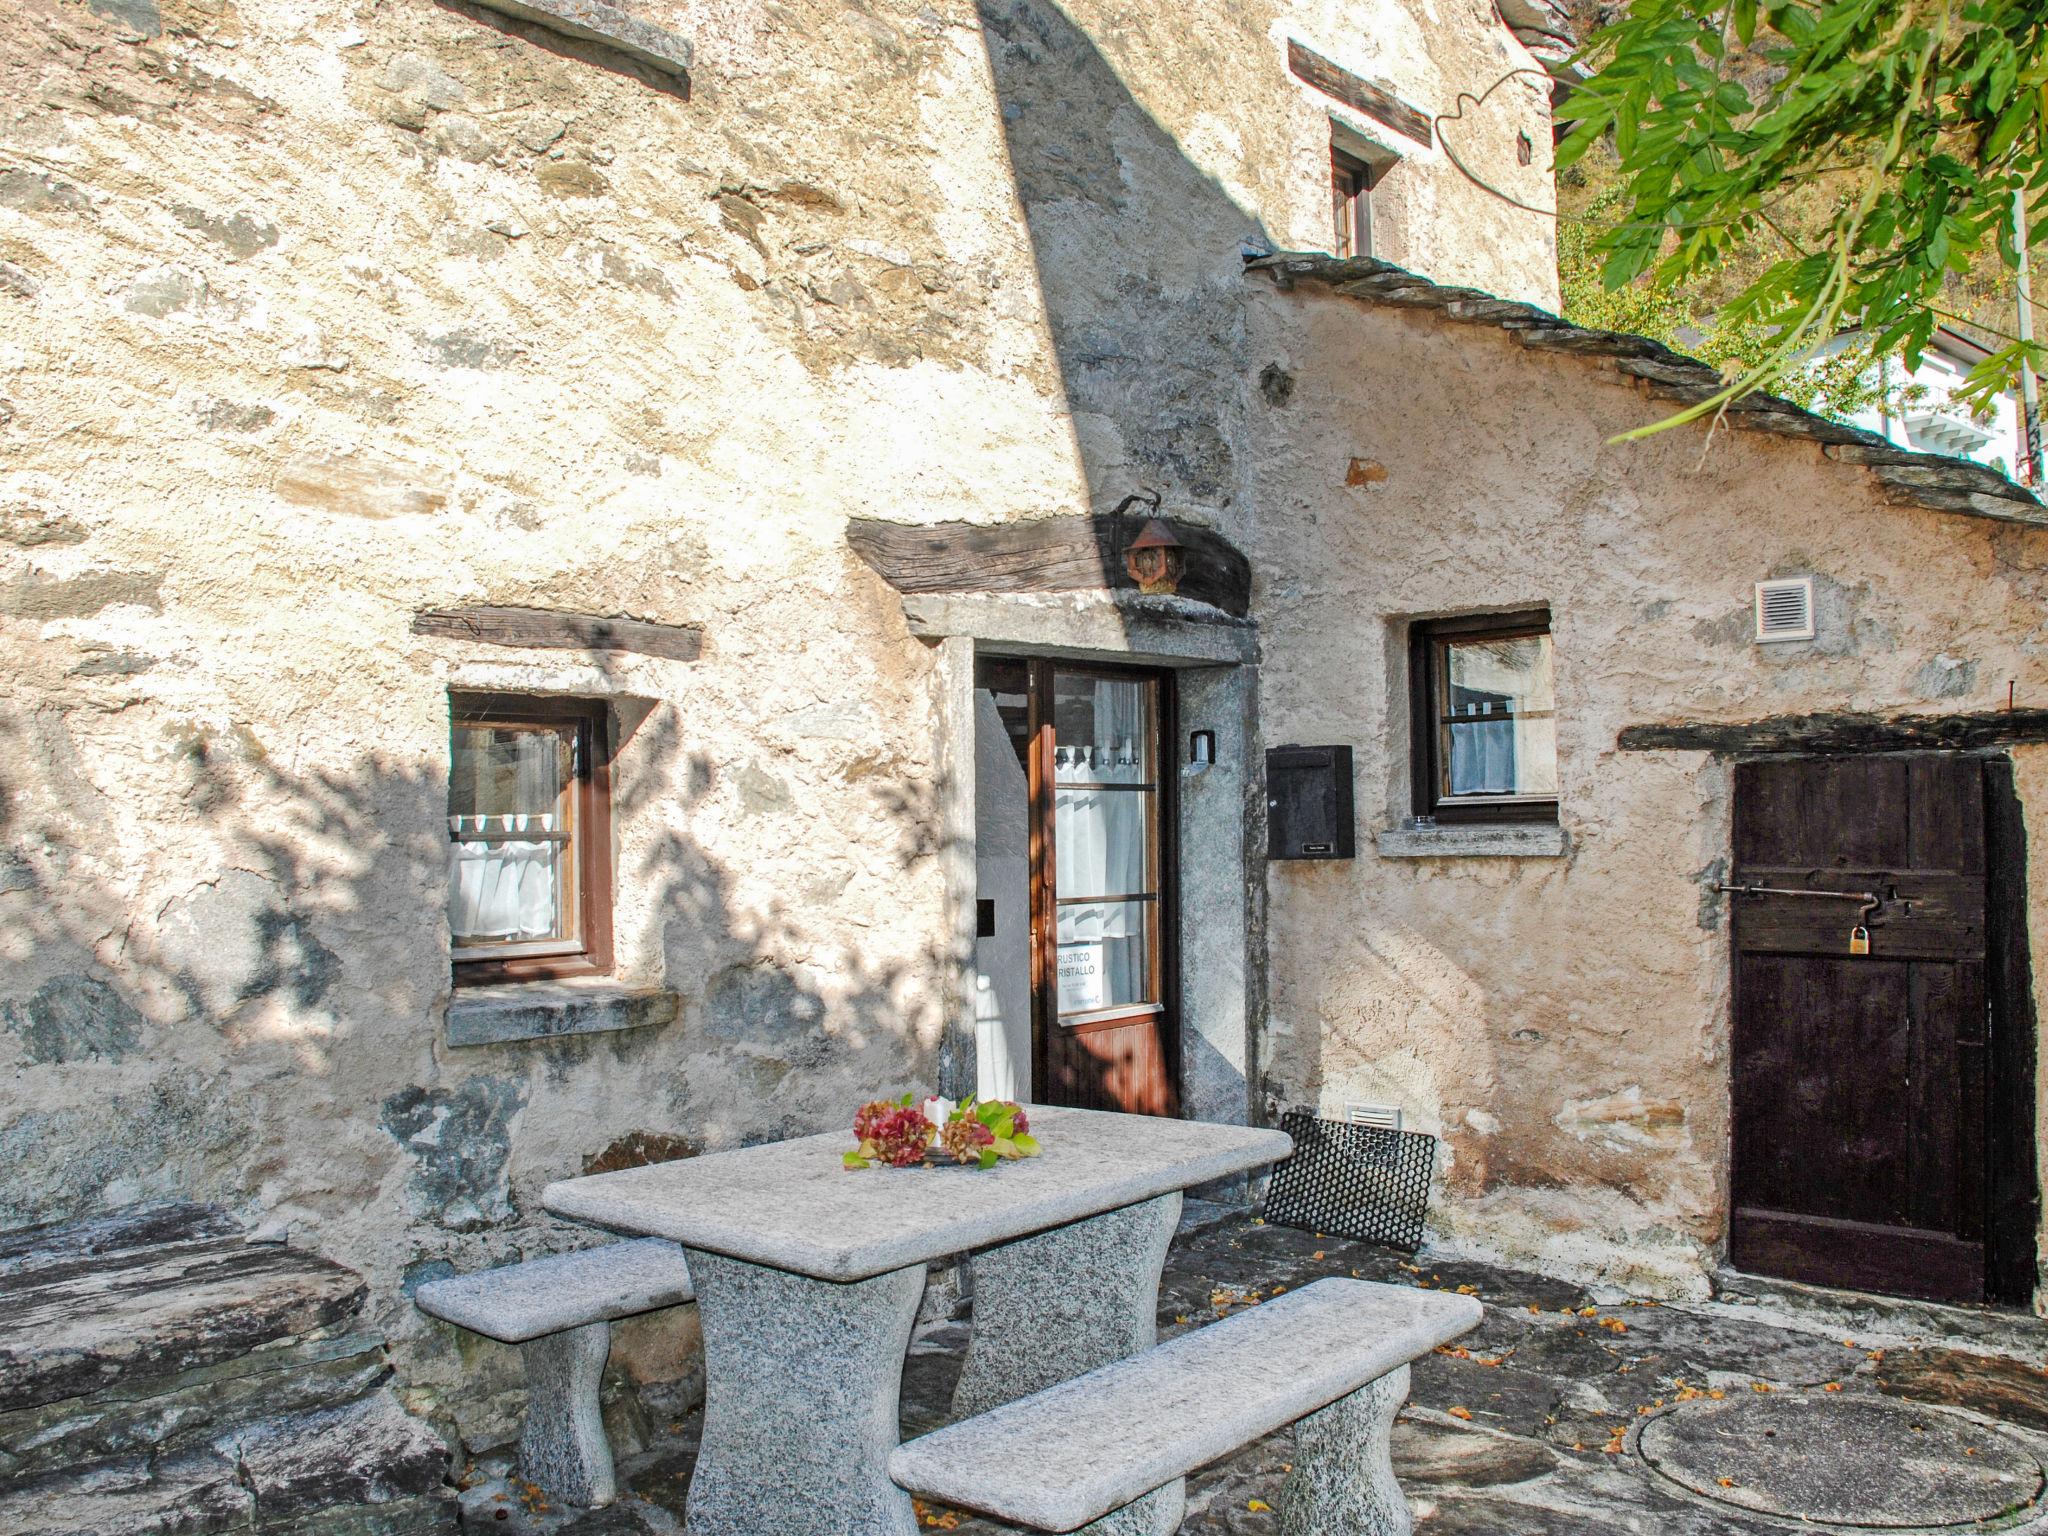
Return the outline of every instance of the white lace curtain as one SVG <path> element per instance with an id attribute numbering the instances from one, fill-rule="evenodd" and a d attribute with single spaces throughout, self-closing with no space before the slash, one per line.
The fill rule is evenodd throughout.
<path id="1" fill-rule="evenodd" d="M 554 810 L 525 809 L 496 813 L 450 815 L 451 856 L 449 890 L 451 928 L 457 944 L 529 941 L 559 937 L 561 861 L 567 845 L 558 838 L 519 835 L 566 831 Z M 474 802 L 530 808 L 556 805 L 561 789 L 561 738 L 552 731 L 481 730 L 458 732 L 458 777 L 468 756 L 476 787 Z M 485 762 L 476 763 L 472 754 L 485 754 Z"/>
<path id="2" fill-rule="evenodd" d="M 1092 725 L 1086 741 L 1062 737 L 1055 749 L 1055 839 L 1057 854 L 1057 895 L 1064 900 L 1144 894 L 1151 888 L 1147 818 L 1152 795 L 1142 791 L 1082 787 L 1091 784 L 1139 784 L 1146 781 L 1144 685 L 1130 681 L 1092 678 Z M 1142 999 L 1147 991 L 1145 928 L 1149 908 L 1137 902 L 1107 902 L 1084 906 L 1062 905 L 1058 919 L 1061 1012 L 1082 1012 Z"/>
<path id="3" fill-rule="evenodd" d="M 1094 679 L 1093 735 L 1091 741 L 1058 743 L 1055 754 L 1055 831 L 1058 865 L 1058 895 L 1063 898 L 1132 894 L 1148 891 L 1146 819 L 1150 795 L 1128 791 L 1068 787 L 1088 783 L 1143 783 L 1143 685 L 1123 680 Z"/>

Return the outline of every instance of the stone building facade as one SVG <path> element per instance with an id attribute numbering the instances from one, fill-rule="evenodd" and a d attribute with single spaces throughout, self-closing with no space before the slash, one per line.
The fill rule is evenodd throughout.
<path id="1" fill-rule="evenodd" d="M 1228 1118 L 1386 1102 L 1445 1139 L 1437 1230 L 1515 1260 L 1696 1288 L 1725 1222 L 1727 952 L 1712 894 L 1729 802 L 1720 760 L 1615 749 L 1623 725 L 1837 710 L 1979 712 L 2037 680 L 2039 532 L 1885 499 L 1871 471 L 1772 436 L 1602 444 L 1659 408 L 1629 379 L 1312 283 L 1284 292 L 1246 257 L 1333 247 L 1333 151 L 1370 171 L 1372 253 L 1446 285 L 1545 305 L 1557 293 L 1543 188 L 1549 93 L 1490 4 L 1235 0 L 1188 10 L 1048 0 L 645 1 L 626 9 L 694 54 L 686 74 L 462 0 L 27 0 L 0 22 L 0 542 L 0 760 L 6 845 L 0 868 L 0 1222 L 25 1224 L 171 1196 L 221 1201 L 364 1273 L 420 1401 L 443 1401 L 472 1438 L 502 1430 L 517 1366 L 414 1316 L 405 1284 L 581 1241 L 537 1204 L 554 1177 L 840 1125 L 863 1098 L 976 1078 L 980 661 L 1040 656 L 1165 668 L 1182 738 L 1209 732 L 1214 769 L 1180 779 L 1177 1093 L 1184 1112 Z M 609 740 L 611 951 L 601 976 L 453 987 L 448 919 L 451 698 L 589 700 Z M 1541 857 L 1399 852 L 1403 626 L 1416 618 L 1538 603 L 1556 622 L 1561 837 Z M 1127 507 L 1134 495 L 1249 561 L 1247 611 L 1131 592 L 1116 568 L 1023 595 L 905 579 L 857 548 L 865 528 L 1023 530 Z M 1266 867 L 1263 750 L 1293 740 L 1354 747 L 1360 858 Z M 1752 580 L 1792 570 L 1820 575 L 1826 635 L 1801 653 L 1757 654 L 1740 629 Z M 622 1329 L 622 1359 L 651 1378 L 680 1372 L 673 1331 Z M 481 612 L 550 615 L 549 645 L 497 643 Z"/>
<path id="2" fill-rule="evenodd" d="M 1269 739 L 1356 742 L 1357 861 L 1273 865 L 1266 885 L 1270 1000 L 1261 1060 L 1268 1093 L 1340 1116 L 1351 1102 L 1392 1104 L 1451 1149 L 1436 1223 L 1443 1238 L 1665 1293 L 1702 1293 L 1728 1239 L 1731 969 L 1733 763 L 1763 749 L 1636 748 L 1641 726 L 1823 719 L 1973 721 L 2009 750 L 2028 827 L 2027 878 L 2039 882 L 2048 760 L 2021 717 L 2039 699 L 2045 533 L 2038 506 L 2018 487 L 1957 463 L 1953 483 L 1997 491 L 1978 500 L 1860 467 L 1852 435 L 1796 413 L 1738 412 L 1711 439 L 1699 427 L 1623 444 L 1613 439 L 1712 389 L 1711 369 L 1675 374 L 1633 339 L 1524 331 L 1448 291 L 1398 290 L 1391 305 L 1341 291 L 1314 260 L 1256 300 L 1262 345 L 1300 384 L 1284 406 L 1259 413 L 1259 577 L 1261 726 Z M 1441 615 L 1547 609 L 1555 645 L 1558 821 L 1544 828 L 1412 828 L 1409 629 Z M 1813 639 L 1759 644 L 1753 604 L 1757 582 L 1803 576 L 1815 583 Z M 1396 390 L 1420 420 L 1458 424 L 1439 436 L 1387 419 L 1378 404 Z M 2028 905 L 2032 949 L 2048 938 L 2038 899 Z"/>
<path id="3" fill-rule="evenodd" d="M 1381 249 L 1430 270 L 1542 300 L 1554 289 L 1547 229 L 1471 186 L 1443 156 L 1301 83 L 1285 63 L 1292 39 L 1436 113 L 1527 60 L 1479 0 L 1429 19 L 1396 5 L 1237 3 L 1185 14 L 1023 0 L 951 4 L 635 5 L 695 51 L 682 80 L 606 46 L 458 4 L 31 0 L 0 21 L 0 275 L 5 287 L 5 895 L 5 1222 L 32 1222 L 172 1195 L 221 1200 L 366 1273 L 394 1330 L 423 1333 L 400 1296 L 404 1277 L 489 1263 L 574 1240 L 537 1209 L 543 1182 L 594 1165 L 836 1125 L 860 1099 L 931 1081 L 955 982 L 945 867 L 942 665 L 845 538 L 850 518 L 995 522 L 1103 508 L 1149 483 L 1176 515 L 1245 536 L 1248 419 L 1214 384 L 1246 369 L 1243 250 L 1328 243 L 1332 134 L 1402 154 L 1378 192 Z M 527 1030 L 635 1025 L 555 1038 L 452 1045 L 446 861 L 450 689 L 601 700 L 614 732 L 612 996 L 556 985 Z M 611 649 L 513 649 L 414 632 L 422 611 L 480 604 L 629 619 L 702 638 L 696 660 Z M 434 1335 L 416 1369 L 424 1383 L 473 1373 Z M 1544 101 L 1525 94 L 1512 128 L 1545 139 Z"/>

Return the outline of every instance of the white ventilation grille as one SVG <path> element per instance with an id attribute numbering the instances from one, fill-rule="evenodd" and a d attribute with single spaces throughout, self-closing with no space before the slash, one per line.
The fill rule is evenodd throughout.
<path id="1" fill-rule="evenodd" d="M 1396 1131 L 1402 1130 L 1403 1114 L 1400 1108 L 1393 1106 L 1352 1102 L 1345 1105 L 1345 1118 L 1349 1123 Z"/>
<path id="2" fill-rule="evenodd" d="M 1809 641 L 1816 637 L 1813 582 L 1810 577 L 1759 582 L 1755 589 L 1756 636 L 1758 642 Z"/>

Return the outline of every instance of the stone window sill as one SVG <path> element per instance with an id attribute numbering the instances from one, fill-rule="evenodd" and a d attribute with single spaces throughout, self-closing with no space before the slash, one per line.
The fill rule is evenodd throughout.
<path id="1" fill-rule="evenodd" d="M 1568 840 L 1560 825 L 1541 824 L 1443 825 L 1431 828 L 1394 827 L 1377 834 L 1377 849 L 1381 858 L 1562 858 L 1568 853 Z"/>
<path id="2" fill-rule="evenodd" d="M 457 988 L 446 1010 L 446 1039 L 451 1047 L 475 1046 L 662 1026 L 675 1020 L 680 1009 L 677 993 L 663 988 L 634 988 L 607 981 L 590 982 L 562 981 Z"/>

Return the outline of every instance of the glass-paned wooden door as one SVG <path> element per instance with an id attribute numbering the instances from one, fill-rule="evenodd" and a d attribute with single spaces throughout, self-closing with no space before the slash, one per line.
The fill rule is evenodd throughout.
<path id="1" fill-rule="evenodd" d="M 1033 838 L 1040 901 L 1036 919 L 1041 1100 L 1152 1114 L 1176 1113 L 1169 957 L 1171 932 L 1170 775 L 1162 772 L 1163 715 L 1170 705 L 1167 680 L 1156 674 L 1044 662 L 1037 665 L 1036 805 L 1040 823 Z"/>

